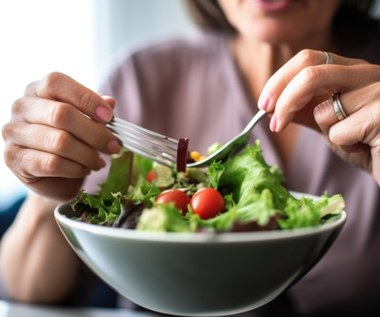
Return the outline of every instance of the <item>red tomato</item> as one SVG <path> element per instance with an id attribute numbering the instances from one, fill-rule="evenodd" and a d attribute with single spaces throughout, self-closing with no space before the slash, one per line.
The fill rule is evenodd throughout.
<path id="1" fill-rule="evenodd" d="M 184 215 L 187 211 L 187 206 L 190 202 L 190 198 L 182 191 L 178 189 L 169 189 L 162 192 L 157 196 L 156 201 L 156 202 L 164 204 L 166 204 L 170 202 L 173 202 L 176 207 L 181 210 Z"/>
<path id="2" fill-rule="evenodd" d="M 225 206 L 223 197 L 216 189 L 209 187 L 203 188 L 197 191 L 192 197 L 190 201 L 191 208 L 193 209 L 194 213 L 198 214 L 202 219 L 207 219 L 211 218 L 224 211 Z"/>
<path id="3" fill-rule="evenodd" d="M 157 179 L 157 174 L 154 170 L 150 170 L 150 172 L 149 170 L 146 176 L 146 180 L 150 183 Z"/>

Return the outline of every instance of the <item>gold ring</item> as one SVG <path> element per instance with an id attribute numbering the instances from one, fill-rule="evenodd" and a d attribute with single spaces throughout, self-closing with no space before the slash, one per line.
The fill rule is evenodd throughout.
<path id="1" fill-rule="evenodd" d="M 332 95 L 332 100 L 335 113 L 339 121 L 340 121 L 347 117 L 347 115 L 344 110 L 341 102 L 339 98 L 340 94 L 341 93 L 336 93 Z"/>

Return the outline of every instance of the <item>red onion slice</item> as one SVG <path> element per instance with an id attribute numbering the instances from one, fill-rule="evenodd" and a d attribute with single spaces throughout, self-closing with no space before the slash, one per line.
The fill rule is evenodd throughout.
<path id="1" fill-rule="evenodd" d="M 187 138 L 180 138 L 178 143 L 177 152 L 177 171 L 180 172 L 185 172 L 186 170 L 186 166 L 188 158 L 188 149 L 189 139 Z"/>

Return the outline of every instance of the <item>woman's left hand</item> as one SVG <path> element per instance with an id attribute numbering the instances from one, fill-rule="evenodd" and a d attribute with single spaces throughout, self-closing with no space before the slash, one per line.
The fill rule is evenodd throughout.
<path id="1" fill-rule="evenodd" d="M 269 79 L 264 88 L 259 100 L 259 107 L 272 114 L 270 125 L 270 129 L 275 132 L 281 132 L 292 121 L 308 126 L 322 132 L 335 152 L 348 162 L 364 169 L 372 173 L 376 181 L 380 186 L 380 66 L 369 63 L 363 60 L 347 58 L 329 53 L 333 63 L 328 63 L 328 56 L 325 52 L 310 50 L 303 50 L 292 58 Z M 346 117 L 338 116 L 335 110 L 332 95 L 338 96 L 344 110 Z"/>

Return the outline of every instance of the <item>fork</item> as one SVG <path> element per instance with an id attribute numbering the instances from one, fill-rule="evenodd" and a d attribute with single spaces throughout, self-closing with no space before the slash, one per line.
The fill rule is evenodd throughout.
<path id="1" fill-rule="evenodd" d="M 209 165 L 213 161 L 222 161 L 226 159 L 226 158 L 239 152 L 247 145 L 249 141 L 250 135 L 253 129 L 257 124 L 267 113 L 263 110 L 260 109 L 253 117 L 250 121 L 241 132 L 231 139 L 221 147 L 217 150 L 203 159 L 202 160 L 186 164 L 186 166 L 190 168 L 193 167 L 201 167 Z"/>
<path id="2" fill-rule="evenodd" d="M 166 166 L 172 167 L 176 165 L 178 171 L 184 171 L 188 168 L 208 166 L 212 161 L 223 161 L 228 157 L 237 153 L 243 149 L 248 143 L 251 132 L 256 125 L 267 113 L 263 110 L 259 110 L 243 130 L 237 135 L 217 150 L 202 160 L 194 162 L 188 162 L 188 144 L 189 140 L 186 138 L 175 139 L 155 132 L 116 117 L 106 125 L 119 139 L 125 147 L 134 152 Z"/>
<path id="3" fill-rule="evenodd" d="M 106 125 L 121 142 L 123 146 L 135 153 L 139 154 L 163 165 L 171 167 L 178 162 L 178 153 L 184 148 L 186 155 L 186 162 L 187 160 L 187 149 L 188 139 L 184 138 L 179 140 L 155 132 L 132 123 L 117 117 L 115 117 Z"/>

